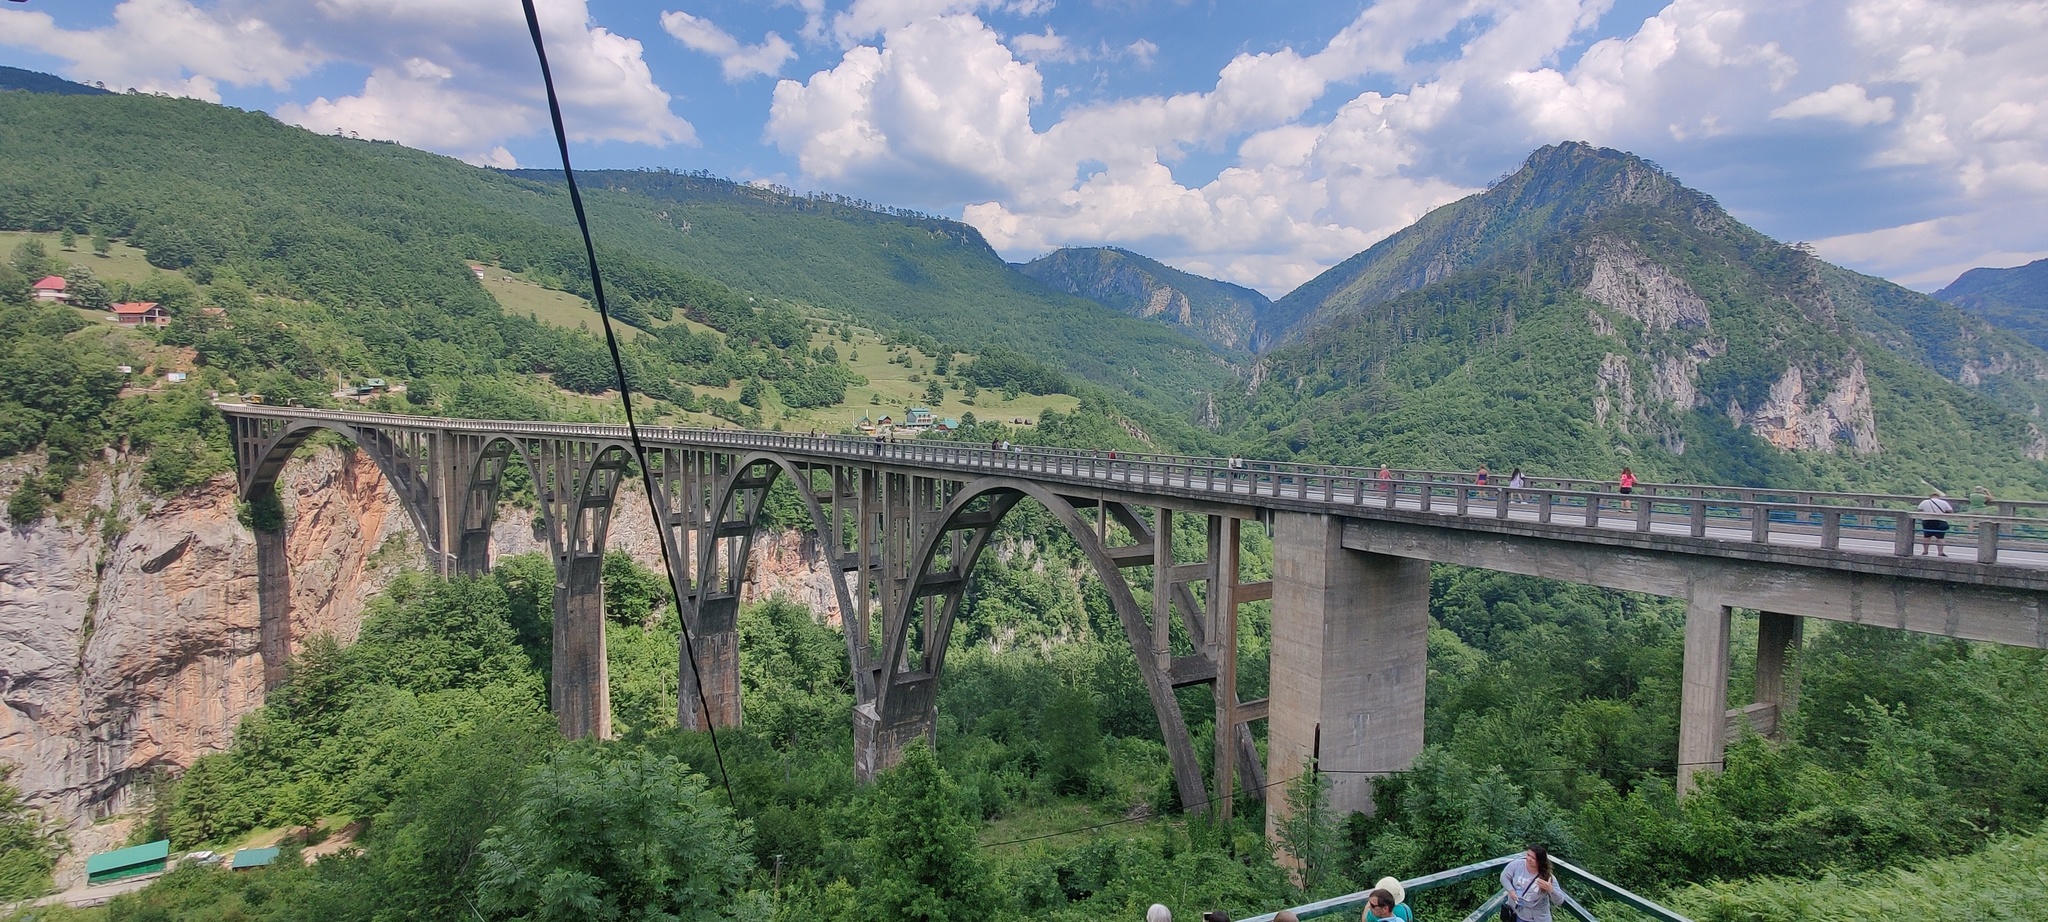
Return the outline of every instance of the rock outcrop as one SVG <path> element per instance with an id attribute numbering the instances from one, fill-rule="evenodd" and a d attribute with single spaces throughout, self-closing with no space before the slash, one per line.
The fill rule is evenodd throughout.
<path id="1" fill-rule="evenodd" d="M 139 782 L 184 771 L 198 756 L 227 747 L 238 719 L 263 702 L 254 535 L 238 521 L 232 477 L 224 476 L 193 492 L 169 499 L 150 498 L 136 482 L 140 458 L 116 459 L 73 487 L 65 514 L 0 531 L 0 760 L 20 767 L 12 778 L 32 803 L 70 825 L 79 848 L 99 849 L 119 843 L 92 823 L 131 809 Z M 288 465 L 278 485 L 288 513 L 287 550 L 293 585 L 292 639 L 328 633 L 347 643 L 355 639 L 365 603 L 400 571 L 425 565 L 410 518 L 374 464 L 359 453 L 324 448 Z M 828 564 L 815 536 L 786 531 L 759 535 L 749 564 L 747 599 L 783 593 L 836 623 L 839 613 Z M 610 545 L 659 570 L 658 535 L 636 484 L 627 484 L 610 531 Z M 547 550 L 532 510 L 503 506 L 493 535 L 494 557 Z"/>
<path id="2" fill-rule="evenodd" d="M 225 747 L 238 719 L 262 701 L 254 537 L 238 520 L 231 477 L 218 478 L 201 489 L 167 500 L 150 499 L 136 482 L 140 459 L 121 459 L 73 487 L 70 506 L 97 512 L 83 520 L 62 516 L 0 530 L 0 760 L 20 766 L 13 779 L 31 801 L 77 827 L 128 809 L 136 783 L 159 773 L 177 773 L 202 754 Z M 292 514 L 289 554 L 294 586 L 293 637 L 324 633 L 352 641 L 366 600 L 403 566 L 418 566 L 417 543 L 391 489 L 368 459 L 328 449 L 288 468 L 279 490 Z"/>

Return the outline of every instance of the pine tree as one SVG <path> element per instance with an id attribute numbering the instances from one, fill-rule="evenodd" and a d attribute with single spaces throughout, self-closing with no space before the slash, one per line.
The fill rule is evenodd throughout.
<path id="1" fill-rule="evenodd" d="M 959 791 L 923 741 L 912 744 L 897 767 L 880 776 L 874 789 L 873 829 L 861 845 L 871 871 L 862 889 L 868 915 L 877 922 L 963 922 L 988 918 L 998 899 L 987 869 L 975 849 L 974 824 L 966 817 Z"/>

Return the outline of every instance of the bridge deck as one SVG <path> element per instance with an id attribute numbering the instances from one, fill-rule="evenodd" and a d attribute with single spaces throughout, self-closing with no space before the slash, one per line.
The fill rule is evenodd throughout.
<path id="1" fill-rule="evenodd" d="M 2048 589 L 2048 502 L 1996 502 L 1997 514 L 1949 513 L 1948 557 L 1911 560 L 1918 551 L 1919 497 L 1885 494 L 1774 490 L 1754 487 L 1642 483 L 1626 498 L 1601 481 L 1533 477 L 1525 490 L 1508 491 L 1498 482 L 1476 486 L 1466 474 L 1398 469 L 1383 481 L 1373 469 L 1258 461 L 1148 454 L 1123 454 L 1034 446 L 1005 451 L 977 445 L 925 440 L 899 441 L 730 429 L 641 427 L 648 446 L 771 451 L 797 458 L 879 464 L 969 477 L 1016 476 L 1094 495 L 1133 500 L 1176 498 L 1210 506 L 1229 506 L 1250 518 L 1256 509 L 1277 509 L 1488 531 L 1506 528 L 1555 540 L 1607 543 L 1625 536 L 1672 539 L 1672 551 L 1740 556 L 1768 547 L 1803 549 L 1802 564 L 1863 571 L 1911 566 L 1921 575 L 1962 583 Z M 572 437 L 625 444 L 630 434 L 620 425 L 468 420 L 231 404 L 221 407 L 234 415 L 329 421 L 394 429 L 433 429 L 491 435 Z"/>

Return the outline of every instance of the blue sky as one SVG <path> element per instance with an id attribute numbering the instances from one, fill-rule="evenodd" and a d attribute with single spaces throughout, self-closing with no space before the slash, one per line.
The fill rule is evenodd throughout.
<path id="1" fill-rule="evenodd" d="M 1648 156 L 1771 236 L 1812 242 L 1830 260 L 1927 290 L 1976 265 L 2013 266 L 2048 254 L 2048 3 L 2031 0 L 1388 0 L 1366 3 L 1266 3 L 1214 0 L 542 0 L 542 16 L 581 167 L 664 167 L 836 192 L 973 222 L 1009 259 L 1029 259 L 1062 245 L 1119 245 L 1277 296 L 1442 204 L 1479 190 L 1545 143 L 1582 139 Z M 263 111 L 312 130 L 388 139 L 487 165 L 556 166 L 518 3 L 502 0 L 31 0 L 0 5 L 0 63 Z"/>

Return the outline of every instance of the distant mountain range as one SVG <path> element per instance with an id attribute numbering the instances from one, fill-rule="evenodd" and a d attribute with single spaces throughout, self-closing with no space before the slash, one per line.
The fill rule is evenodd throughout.
<path id="1" fill-rule="evenodd" d="M 1119 248 L 1072 248 L 1011 267 L 968 224 L 868 203 L 658 170 L 582 173 L 620 303 L 654 314 L 721 303 L 729 334 L 770 349 L 743 305 L 853 318 L 899 337 L 963 348 L 1013 348 L 1148 403 L 1166 424 L 1197 423 L 1177 440 L 1271 456 L 1461 468 L 1481 463 L 1596 475 L 1629 463 L 1651 478 L 1920 490 L 1987 484 L 2047 495 L 2048 353 L 2008 328 L 2036 333 L 2042 265 L 1969 273 L 1937 299 L 1831 265 L 1747 227 L 1655 165 L 1622 152 L 1572 142 L 1545 147 L 1493 188 L 1441 208 L 1274 302 L 1248 289 L 1191 275 Z M 255 114 L 151 96 L 0 96 L 0 120 L 23 129 L 0 136 L 0 227 L 108 232 L 148 251 L 150 261 L 203 279 L 218 271 L 327 304 L 378 300 L 423 330 L 433 309 L 471 313 L 480 302 L 462 261 L 497 262 L 577 292 L 586 287 L 555 173 L 483 170 L 393 145 L 317 136 Z M 397 331 L 370 325 L 359 335 L 390 339 Z M 356 349 L 338 338 L 327 347 L 340 357 Z"/>
<path id="2" fill-rule="evenodd" d="M 2017 332 L 2037 346 L 2048 349 L 2048 258 L 2017 267 L 2006 269 L 1979 268 L 1968 271 L 1947 287 L 1936 293 L 1936 297 L 1992 324 Z"/>
<path id="3" fill-rule="evenodd" d="M 1141 255 L 1117 248 L 1064 248 L 1014 268 L 1054 289 L 1085 297 L 1137 317 L 1153 319 L 1181 329 L 1225 353 L 1242 354 L 1252 349 L 1255 324 L 1273 307 L 1270 299 L 1255 290 L 1183 272 Z"/>

